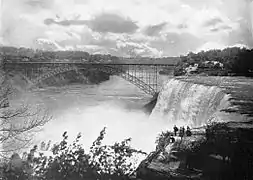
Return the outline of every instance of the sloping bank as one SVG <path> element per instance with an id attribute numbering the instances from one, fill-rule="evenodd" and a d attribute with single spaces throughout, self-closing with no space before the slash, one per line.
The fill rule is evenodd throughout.
<path id="1" fill-rule="evenodd" d="M 253 139 L 252 108 L 253 96 L 249 94 L 253 92 L 252 79 L 239 78 L 199 77 L 195 77 L 187 78 L 181 77 L 176 79 L 172 79 L 167 82 L 158 96 L 152 100 L 148 107 L 153 107 L 150 117 L 153 118 L 167 120 L 168 124 L 183 125 L 189 125 L 193 128 L 193 136 L 180 138 L 176 137 L 175 143 L 169 143 L 169 135 L 162 137 L 159 142 L 163 142 L 156 151 L 149 155 L 140 165 L 137 171 L 137 177 L 143 179 L 253 179 L 253 156 L 252 158 L 253 150 Z"/>

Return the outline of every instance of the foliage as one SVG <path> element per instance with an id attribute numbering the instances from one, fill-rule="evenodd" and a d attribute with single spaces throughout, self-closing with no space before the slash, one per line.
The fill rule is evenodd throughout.
<path id="1" fill-rule="evenodd" d="M 245 76 L 253 76 L 253 61 L 250 59 L 253 55 L 253 49 L 249 50 L 250 49 L 234 47 L 232 48 L 228 48 L 221 50 L 216 49 L 207 51 L 206 52 L 202 51 L 198 53 L 193 53 L 191 52 L 185 56 L 180 56 L 181 60 L 176 66 L 174 70 L 174 75 L 185 75 L 186 73 L 185 69 L 190 66 L 197 64 L 198 68 L 195 73 L 199 74 L 203 73 L 207 75 L 218 76 L 234 75 Z"/>
<path id="2" fill-rule="evenodd" d="M 92 55 L 87 52 L 83 51 L 77 51 L 79 50 L 73 51 L 59 51 L 37 50 L 25 48 L 21 48 L 2 46 L 4 47 L 0 47 L 1 56 L 2 54 L 6 59 L 14 61 L 43 61 L 43 62 L 48 61 L 48 62 L 58 60 L 65 61 L 69 61 L 74 62 L 72 61 L 85 62 L 89 62 L 93 63 L 102 62 L 112 62 L 110 61 L 116 62 L 119 60 L 118 57 L 109 55 L 107 53 L 106 55 L 102 54 L 96 54 Z"/>
<path id="3" fill-rule="evenodd" d="M 161 150 L 165 150 L 163 149 L 167 146 L 165 145 L 168 145 L 170 141 L 170 137 L 173 133 L 174 132 L 166 131 L 161 133 L 157 136 L 156 141 L 156 145 L 157 143 L 156 149 Z"/>
<path id="4" fill-rule="evenodd" d="M 148 57 L 140 57 L 134 56 L 129 58 L 125 57 L 119 57 L 108 54 L 91 54 L 87 52 L 78 50 L 73 51 L 67 50 L 69 51 L 49 51 L 36 49 L 36 50 L 28 48 L 22 48 L 24 47 L 19 48 L 13 47 L 4 46 L 0 47 L 0 55 L 4 55 L 7 59 L 15 61 L 21 60 L 24 61 L 43 61 L 43 62 L 55 60 L 54 61 L 60 60 L 61 61 L 69 61 L 74 62 L 72 61 L 95 63 L 103 62 L 104 63 L 114 63 L 118 64 L 122 63 L 126 63 L 130 64 L 135 63 L 142 63 L 153 64 L 154 62 L 160 64 L 175 64 L 179 61 L 179 57 L 162 57 L 158 58 Z"/>
<path id="5" fill-rule="evenodd" d="M 51 151 L 53 155 L 49 157 L 46 156 L 41 153 L 37 156 L 35 155 L 38 150 L 38 146 L 34 146 L 34 147 L 23 161 L 28 164 L 27 168 L 21 168 L 19 171 L 15 170 L 2 173 L 4 177 L 8 177 L 15 172 L 15 177 L 20 176 L 20 180 L 26 179 L 47 180 L 66 180 L 73 179 L 77 180 L 86 179 L 129 179 L 131 174 L 137 167 L 137 165 L 134 160 L 134 156 L 140 154 L 145 154 L 144 152 L 136 150 L 130 147 L 129 142 L 130 144 L 131 139 L 126 139 L 119 143 L 108 146 L 102 144 L 105 134 L 105 127 L 98 137 L 93 143 L 88 153 L 84 151 L 83 147 L 80 143 L 81 134 L 79 133 L 72 144 L 68 144 L 68 139 L 67 132 L 63 133 L 63 138 L 61 142 L 53 145 Z M 40 145 L 45 149 L 45 144 L 44 142 Z"/>

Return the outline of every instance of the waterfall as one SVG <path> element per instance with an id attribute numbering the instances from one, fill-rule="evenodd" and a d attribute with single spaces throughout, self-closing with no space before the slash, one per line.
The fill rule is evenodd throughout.
<path id="1" fill-rule="evenodd" d="M 159 118 L 164 120 L 170 124 L 183 125 L 189 125 L 192 127 L 200 126 L 206 124 L 210 120 L 222 121 L 220 115 L 220 110 L 226 108 L 230 106 L 229 100 L 229 95 L 224 93 L 219 87 L 213 86 L 208 86 L 172 79 L 167 81 L 163 87 L 158 97 L 156 105 L 153 110 L 150 117 L 151 119 L 155 119 Z"/>

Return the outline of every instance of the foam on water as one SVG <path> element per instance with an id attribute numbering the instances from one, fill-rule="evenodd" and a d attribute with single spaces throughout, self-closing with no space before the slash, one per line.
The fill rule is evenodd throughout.
<path id="1" fill-rule="evenodd" d="M 158 98 L 157 103 L 151 115 L 151 119 L 157 119 L 165 121 L 171 124 L 172 123 L 179 125 L 189 125 L 193 127 L 202 125 L 206 124 L 208 120 L 213 119 L 217 121 L 222 121 L 221 114 L 221 110 L 226 108 L 230 106 L 228 94 L 223 93 L 221 89 L 215 86 L 207 86 L 171 79 L 166 82 Z"/>

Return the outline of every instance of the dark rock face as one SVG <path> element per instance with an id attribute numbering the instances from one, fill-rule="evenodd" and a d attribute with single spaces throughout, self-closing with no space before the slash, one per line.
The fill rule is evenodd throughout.
<path id="1" fill-rule="evenodd" d="M 152 153 L 142 162 L 137 170 L 137 177 L 144 180 L 155 179 L 211 179 L 227 180 L 234 179 L 253 179 L 253 145 L 252 147 L 253 139 L 253 127 L 244 125 L 246 123 L 229 123 L 225 124 L 218 124 L 207 127 L 205 132 L 200 129 L 194 132 L 192 136 L 180 138 L 176 136 L 176 142 L 168 144 L 163 149 L 158 149 Z"/>
<path id="2" fill-rule="evenodd" d="M 200 141 L 204 137 L 198 137 L 198 141 L 195 137 L 186 137 L 183 139 L 176 137 L 176 141 L 173 143 L 165 145 L 167 146 L 162 150 L 158 150 L 149 155 L 148 158 L 143 161 L 140 165 L 137 171 L 137 177 L 144 179 L 188 179 L 186 178 L 195 179 L 199 177 L 200 177 L 201 173 L 197 170 L 196 170 L 189 168 L 190 160 L 190 158 L 195 158 L 193 154 L 191 154 L 184 152 L 186 147 L 190 147 L 193 142 Z"/>
<path id="3" fill-rule="evenodd" d="M 155 106 L 157 102 L 158 94 L 158 93 L 152 97 L 150 101 L 150 102 L 145 105 L 144 104 L 143 110 L 144 108 L 144 112 L 148 113 L 146 114 L 151 114 L 151 113 Z"/>

